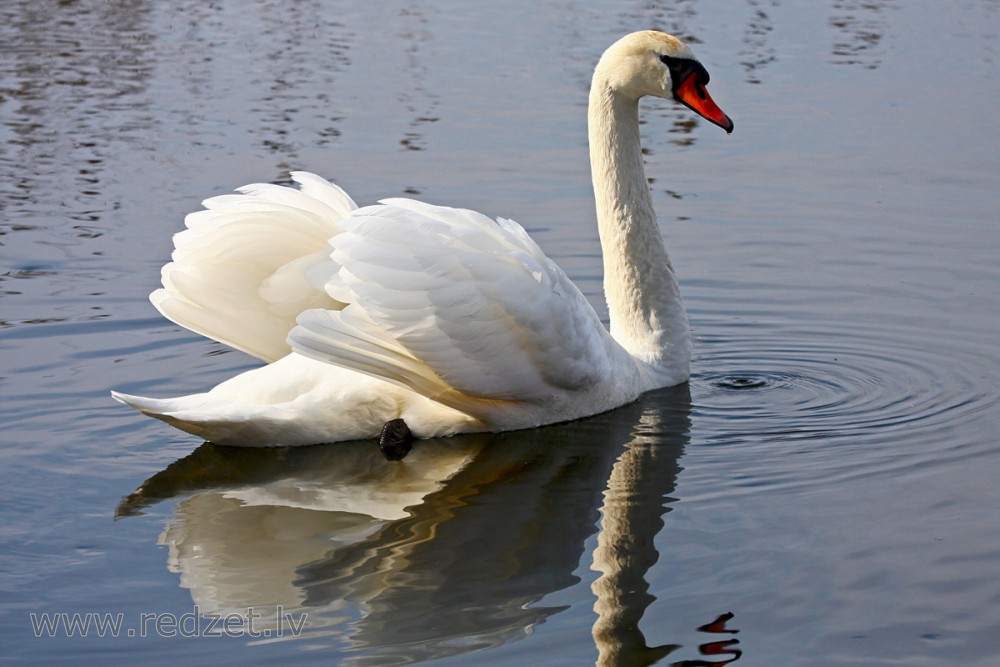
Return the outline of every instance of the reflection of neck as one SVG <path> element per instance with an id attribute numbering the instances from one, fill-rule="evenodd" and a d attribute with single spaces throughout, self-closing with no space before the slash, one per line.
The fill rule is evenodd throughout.
<path id="1" fill-rule="evenodd" d="M 675 452 L 656 452 L 656 438 L 638 435 L 614 465 L 605 494 L 602 524 L 594 557 L 593 569 L 602 573 L 591 587 L 597 598 L 595 609 L 599 617 L 592 630 L 599 653 L 598 666 L 637 665 L 651 665 L 678 647 L 673 645 L 649 648 L 638 626 L 645 611 L 655 598 L 649 593 L 645 573 L 659 559 L 654 540 L 663 525 L 664 496 L 672 492 L 677 470 Z M 671 470 L 656 470 L 656 458 L 664 459 L 660 464 L 670 466 Z"/>

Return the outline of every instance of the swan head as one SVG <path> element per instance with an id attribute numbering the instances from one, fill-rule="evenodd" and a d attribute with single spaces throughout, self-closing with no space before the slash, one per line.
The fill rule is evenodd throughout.
<path id="1" fill-rule="evenodd" d="M 715 103 L 705 89 L 710 75 L 685 43 L 673 36 L 659 31 L 647 30 L 626 35 L 606 50 L 595 71 L 595 82 L 599 77 L 615 93 L 637 100 L 645 95 L 672 99 L 686 106 L 702 117 L 731 133 L 733 129 L 733 122 Z"/>

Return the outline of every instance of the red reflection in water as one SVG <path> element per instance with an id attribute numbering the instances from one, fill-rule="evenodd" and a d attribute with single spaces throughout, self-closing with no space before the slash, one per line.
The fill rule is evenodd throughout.
<path id="1" fill-rule="evenodd" d="M 722 656 L 726 659 L 713 661 L 700 659 L 688 660 L 672 663 L 671 667 L 718 667 L 736 662 L 742 655 L 742 650 L 738 648 L 739 640 L 732 638 L 700 644 L 699 650 L 702 655 L 709 656 Z M 699 627 L 699 631 L 715 634 L 737 634 L 740 630 L 728 628 L 726 624 L 735 616 L 728 612 L 721 615 L 712 622 Z"/>

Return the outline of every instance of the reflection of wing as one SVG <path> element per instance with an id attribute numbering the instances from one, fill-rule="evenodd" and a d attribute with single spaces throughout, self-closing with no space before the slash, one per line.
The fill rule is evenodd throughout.
<path id="1" fill-rule="evenodd" d="M 280 505 L 246 505 L 238 496 L 254 496 L 253 489 L 245 489 L 238 493 L 212 492 L 200 493 L 179 503 L 172 520 L 161 533 L 158 544 L 168 547 L 168 570 L 180 575 L 180 585 L 190 591 L 193 602 L 203 614 L 242 615 L 252 608 L 266 614 L 279 606 L 288 610 L 300 609 L 304 600 L 303 591 L 296 581 L 296 570 L 302 563 L 322 559 L 334 549 L 356 542 L 363 542 L 388 524 L 360 514 L 314 511 Z"/>
<path id="2" fill-rule="evenodd" d="M 350 304 L 343 311 L 315 310 L 304 314 L 289 340 L 299 353 L 381 377 L 461 409 L 463 399 L 454 393 L 475 399 L 540 400 L 555 392 L 579 390 L 594 385 L 609 374 L 612 341 L 587 299 L 514 221 L 495 221 L 473 211 L 433 206 L 406 199 L 389 199 L 382 205 L 361 209 L 339 224 L 345 231 L 331 239 L 332 257 L 339 270 L 327 283 L 327 291 L 335 300 Z"/>
<path id="3" fill-rule="evenodd" d="M 410 516 L 410 508 L 441 487 L 473 458 L 481 445 L 476 441 L 425 440 L 399 465 L 388 465 L 371 442 L 340 443 L 334 447 L 295 448 L 288 450 L 248 450 L 205 445 L 145 483 L 119 506 L 118 517 L 136 513 L 143 506 L 177 493 L 197 492 L 178 504 L 173 520 L 165 527 L 158 542 L 169 549 L 168 568 L 181 576 L 181 581 L 202 613 L 243 614 L 252 606 L 266 613 L 280 606 L 291 611 L 301 606 L 306 595 L 299 581 L 298 569 L 305 563 L 322 560 L 332 552 L 368 542 L 389 524 Z"/>

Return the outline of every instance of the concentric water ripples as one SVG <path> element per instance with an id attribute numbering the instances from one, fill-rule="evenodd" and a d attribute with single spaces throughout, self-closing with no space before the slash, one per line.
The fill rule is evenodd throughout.
<path id="1" fill-rule="evenodd" d="M 926 328 L 918 330 L 904 324 L 841 322 L 805 325 L 801 322 L 700 326 L 695 318 L 696 342 L 691 386 L 693 427 L 699 441 L 714 445 L 792 445 L 796 453 L 811 453 L 810 468 L 830 456 L 830 463 L 844 472 L 861 468 L 874 473 L 920 464 L 927 460 L 977 454 L 971 444 L 949 437 L 955 426 L 992 404 L 985 367 L 980 348 L 969 336 L 933 337 Z M 866 449 L 866 456 L 853 459 L 844 456 L 844 447 Z M 795 477 L 795 471 L 784 470 L 784 477 Z"/>

